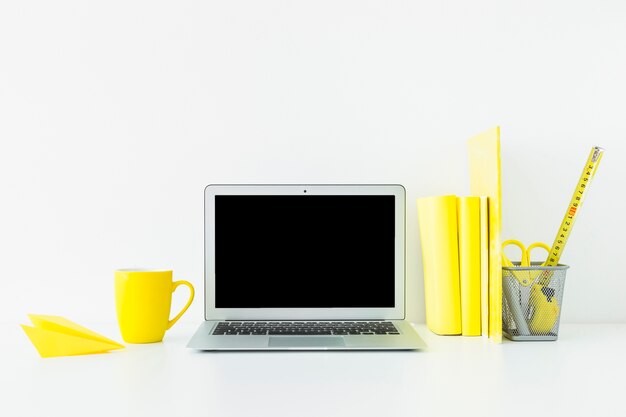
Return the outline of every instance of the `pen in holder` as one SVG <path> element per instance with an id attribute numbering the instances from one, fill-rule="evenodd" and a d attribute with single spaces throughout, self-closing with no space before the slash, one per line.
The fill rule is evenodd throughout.
<path id="1" fill-rule="evenodd" d="M 519 266 L 520 262 L 513 262 L 514 266 L 502 268 L 503 307 L 502 312 L 503 333 L 508 339 L 516 341 L 531 341 L 556 340 L 558 336 L 558 331 L 563 298 L 563 292 L 566 273 L 569 266 L 560 264 L 556 266 L 542 266 L 540 262 L 532 262 L 530 266 Z"/>

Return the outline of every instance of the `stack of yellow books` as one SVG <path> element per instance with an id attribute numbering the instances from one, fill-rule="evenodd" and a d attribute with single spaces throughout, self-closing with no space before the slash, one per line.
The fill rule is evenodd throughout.
<path id="1" fill-rule="evenodd" d="M 456 335 L 477 336 L 482 334 L 481 303 L 481 294 L 482 282 L 487 282 L 486 267 L 488 253 L 485 241 L 487 226 L 484 218 L 481 223 L 481 212 L 486 219 L 487 201 L 486 197 L 459 197 L 450 195 L 417 199 L 424 274 L 426 316 L 428 327 L 435 333 L 445 335 Z"/>
<path id="2" fill-rule="evenodd" d="M 500 343 L 502 334 L 501 325 L 501 267 L 499 238 L 501 221 L 500 194 L 500 159 L 499 128 L 494 128 L 469 140 L 470 172 L 471 192 L 477 196 L 459 197 L 452 195 L 420 198 L 417 202 L 424 275 L 426 320 L 429 330 L 442 335 L 463 335 L 470 336 L 487 335 Z"/>

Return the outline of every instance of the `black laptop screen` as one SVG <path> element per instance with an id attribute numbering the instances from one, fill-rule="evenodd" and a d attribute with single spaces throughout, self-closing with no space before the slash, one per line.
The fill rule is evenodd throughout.
<path id="1" fill-rule="evenodd" d="M 247 196 L 217 195 L 215 199 L 215 308 L 394 308 L 395 198 L 391 195 L 359 195 Z"/>

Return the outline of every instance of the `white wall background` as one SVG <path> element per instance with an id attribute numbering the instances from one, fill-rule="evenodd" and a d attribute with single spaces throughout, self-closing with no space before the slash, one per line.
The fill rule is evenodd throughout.
<path id="1" fill-rule="evenodd" d="M 203 189 L 207 183 L 360 183 L 404 183 L 408 193 L 407 271 L 409 319 L 424 321 L 421 257 L 414 200 L 420 196 L 469 192 L 465 139 L 496 124 L 502 126 L 502 149 L 504 238 L 551 243 L 592 144 L 608 149 L 561 261 L 570 264 L 562 320 L 566 322 L 626 322 L 626 281 L 620 260 L 625 252 L 623 215 L 626 160 L 626 4 L 621 1 L 374 1 L 352 0 L 285 1 L 2 1 L 0 7 L 0 318 L 24 322 L 26 313 L 62 314 L 79 322 L 115 320 L 111 272 L 120 266 L 172 266 L 177 278 L 186 278 L 202 289 Z M 200 322 L 203 313 L 200 296 L 183 320 Z M 187 296 L 182 291 L 175 299 L 179 306 Z"/>

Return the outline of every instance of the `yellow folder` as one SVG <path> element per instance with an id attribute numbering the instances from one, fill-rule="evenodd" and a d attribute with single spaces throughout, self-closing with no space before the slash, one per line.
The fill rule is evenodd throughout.
<path id="1" fill-rule="evenodd" d="M 500 151 L 500 127 L 495 127 L 480 134 L 468 140 L 470 183 L 471 195 L 488 196 L 489 222 L 489 335 L 495 342 L 502 342 L 502 300 L 501 257 L 500 237 L 501 225 L 501 174 Z"/>
<path id="2" fill-rule="evenodd" d="M 21 326 L 39 353 L 41 357 L 48 357 L 78 355 L 106 352 L 112 350 L 124 348 L 124 345 L 116 342 L 60 316 L 34 315 L 29 315 L 34 327 L 23 325 Z"/>
<path id="3" fill-rule="evenodd" d="M 424 277 L 426 320 L 429 329 L 438 335 L 456 335 L 461 333 L 461 320 L 458 255 L 457 216 L 457 196 L 438 196 L 417 199 L 418 220 L 422 250 Z"/>
<path id="4" fill-rule="evenodd" d="M 457 202 L 458 230 L 460 284 L 461 298 L 462 336 L 481 336 L 481 262 L 480 229 L 480 197 L 458 197 Z"/>

